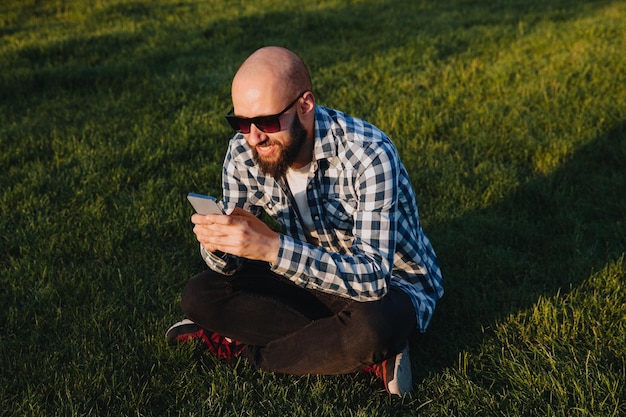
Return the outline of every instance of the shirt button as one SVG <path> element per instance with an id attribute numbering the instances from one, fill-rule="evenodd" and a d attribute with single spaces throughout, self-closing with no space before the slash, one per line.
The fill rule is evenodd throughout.
<path id="1" fill-rule="evenodd" d="M 319 216 L 315 215 L 317 216 L 314 216 L 314 220 L 319 220 Z"/>

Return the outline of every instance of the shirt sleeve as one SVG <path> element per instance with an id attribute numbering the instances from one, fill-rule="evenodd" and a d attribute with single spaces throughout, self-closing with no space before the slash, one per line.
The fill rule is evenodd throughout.
<path id="1" fill-rule="evenodd" d="M 230 213 L 236 206 L 246 208 L 247 200 L 247 195 L 246 188 L 242 180 L 242 176 L 245 175 L 245 171 L 238 168 L 234 156 L 245 151 L 237 140 L 239 133 L 230 141 L 223 165 L 222 174 L 223 200 L 218 203 L 225 212 Z M 225 275 L 232 275 L 241 267 L 244 260 L 236 256 L 222 253 L 214 253 L 206 251 L 202 245 L 200 245 L 200 252 L 203 259 L 209 268 Z"/>

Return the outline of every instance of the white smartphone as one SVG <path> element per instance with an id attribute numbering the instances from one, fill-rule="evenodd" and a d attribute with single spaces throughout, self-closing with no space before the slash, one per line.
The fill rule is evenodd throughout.
<path id="1" fill-rule="evenodd" d="M 197 213 L 202 215 L 211 214 L 224 214 L 217 203 L 216 198 L 209 196 L 193 193 L 189 193 L 187 198 Z"/>

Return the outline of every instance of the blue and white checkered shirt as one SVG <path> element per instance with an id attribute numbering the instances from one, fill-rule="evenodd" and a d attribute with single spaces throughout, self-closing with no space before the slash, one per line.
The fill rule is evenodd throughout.
<path id="1" fill-rule="evenodd" d="M 442 277 L 435 253 L 421 226 L 414 192 L 408 175 L 392 142 L 382 131 L 367 122 L 326 107 L 315 106 L 315 141 L 313 162 L 307 192 L 308 204 L 319 239 L 319 246 L 308 243 L 296 205 L 285 181 L 278 181 L 260 171 L 253 160 L 252 153 L 243 135 L 237 134 L 231 139 L 223 169 L 223 204 L 227 213 L 238 205 L 260 216 L 264 211 L 282 227 L 278 258 L 271 267 L 273 271 L 288 278 L 300 286 L 330 293 L 361 301 L 375 300 L 385 295 L 389 285 L 400 287 L 410 296 L 417 314 L 417 328 L 424 332 L 432 316 L 436 302 L 443 294 Z M 220 257 L 202 250 L 203 256 L 209 267 L 226 274 L 233 274 L 241 263 L 234 255 Z"/>

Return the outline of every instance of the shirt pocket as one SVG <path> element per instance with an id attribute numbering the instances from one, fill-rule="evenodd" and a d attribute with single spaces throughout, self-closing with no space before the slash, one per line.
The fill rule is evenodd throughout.
<path id="1" fill-rule="evenodd" d="M 353 231 L 354 223 L 354 217 L 346 211 L 346 205 L 351 212 L 354 212 L 354 207 L 349 202 L 343 203 L 337 200 L 326 200 L 323 205 L 325 219 L 330 232 L 336 236 L 339 245 L 343 247 L 346 251 L 351 252 L 352 248 L 352 243 L 354 239 Z"/>

